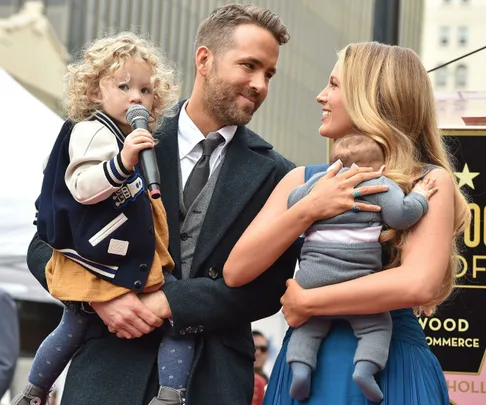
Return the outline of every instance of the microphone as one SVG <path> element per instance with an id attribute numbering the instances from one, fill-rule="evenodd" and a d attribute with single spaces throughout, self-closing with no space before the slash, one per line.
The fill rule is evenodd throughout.
<path id="1" fill-rule="evenodd" d="M 151 148 L 148 148 L 141 151 L 139 155 L 139 159 L 143 169 L 145 181 L 150 194 L 153 199 L 157 199 L 161 197 L 160 190 L 160 175 L 156 159 L 155 151 Z M 140 128 L 143 129 L 148 130 L 149 111 L 144 106 L 135 104 L 129 108 L 126 114 L 126 118 L 132 129 L 133 130 Z"/>

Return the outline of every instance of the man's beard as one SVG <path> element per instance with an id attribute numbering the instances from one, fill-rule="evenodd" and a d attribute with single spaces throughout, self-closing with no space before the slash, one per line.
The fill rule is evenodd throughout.
<path id="1" fill-rule="evenodd" d="M 228 83 L 217 77 L 216 71 L 212 71 L 204 80 L 203 107 L 207 113 L 216 119 L 222 127 L 231 125 L 235 125 L 239 126 L 248 124 L 252 118 L 253 114 L 257 110 L 261 103 L 257 102 L 252 106 L 238 107 L 236 101 L 240 95 L 250 93 L 249 96 L 254 99 L 258 99 L 258 95 L 250 91 L 245 91 L 245 88 L 237 87 Z"/>

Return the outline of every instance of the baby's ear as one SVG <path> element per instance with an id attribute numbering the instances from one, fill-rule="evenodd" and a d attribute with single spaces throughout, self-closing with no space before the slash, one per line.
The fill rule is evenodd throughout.
<path id="1" fill-rule="evenodd" d="M 89 92 L 88 95 L 89 100 L 93 102 L 100 103 L 102 102 L 102 95 L 100 90 L 98 89 L 99 90 Z"/>

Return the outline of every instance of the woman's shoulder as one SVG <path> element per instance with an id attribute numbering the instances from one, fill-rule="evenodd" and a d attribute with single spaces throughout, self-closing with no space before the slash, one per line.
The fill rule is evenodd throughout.
<path id="1" fill-rule="evenodd" d="M 452 181 L 453 179 L 450 172 L 444 168 L 439 166 L 432 165 L 428 165 L 422 176 L 418 180 L 429 179 L 435 180 L 435 181 L 440 183 L 449 182 L 453 184 Z"/>
<path id="2" fill-rule="evenodd" d="M 305 174 L 306 166 L 297 166 L 288 172 L 284 179 L 285 180 L 290 182 L 299 181 L 303 183 L 304 176 Z"/>
<path id="3" fill-rule="evenodd" d="M 431 164 L 427 164 L 418 172 L 418 176 L 417 180 L 421 180 L 428 176 L 431 172 L 438 173 L 436 172 L 441 171 L 447 173 L 447 170 L 439 166 Z"/>
<path id="4" fill-rule="evenodd" d="M 438 189 L 437 193 L 442 198 L 431 198 L 429 201 L 429 207 L 439 204 L 440 205 L 444 203 L 444 202 L 449 203 L 450 201 L 455 199 L 454 195 L 457 184 L 455 179 L 452 173 L 446 169 L 438 166 L 434 166 L 434 167 L 422 176 L 419 180 L 426 180 L 434 182 L 434 187 Z"/>
<path id="5" fill-rule="evenodd" d="M 292 190 L 304 183 L 305 168 L 302 166 L 293 169 L 289 172 L 281 179 L 272 193 L 273 199 L 277 199 L 281 198 L 286 201 L 288 197 Z"/>
<path id="6" fill-rule="evenodd" d="M 283 190 L 289 191 L 307 182 L 310 178 L 319 173 L 324 173 L 328 169 L 329 165 L 327 164 L 314 164 L 316 165 L 300 166 L 293 169 L 280 181 L 278 189 Z"/>

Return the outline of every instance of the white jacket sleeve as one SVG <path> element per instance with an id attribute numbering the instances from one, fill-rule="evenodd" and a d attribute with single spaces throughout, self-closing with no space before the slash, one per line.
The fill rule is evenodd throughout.
<path id="1" fill-rule="evenodd" d="M 120 152 L 115 135 L 106 127 L 98 121 L 85 121 L 76 124 L 72 131 L 69 146 L 70 163 L 65 173 L 65 182 L 73 197 L 79 203 L 88 205 L 95 204 L 108 198 L 114 191 L 118 189 L 131 174 L 122 164 Z"/>

